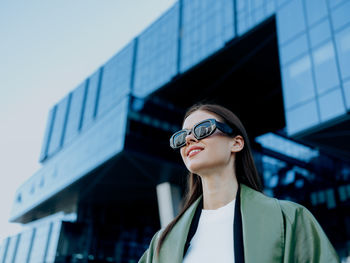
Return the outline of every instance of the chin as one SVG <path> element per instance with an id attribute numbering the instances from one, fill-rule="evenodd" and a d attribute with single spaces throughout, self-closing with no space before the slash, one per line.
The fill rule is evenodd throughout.
<path id="1" fill-rule="evenodd" d="M 192 161 L 194 160 L 190 161 L 187 165 L 187 169 L 191 172 L 196 174 L 200 174 L 201 172 L 202 171 L 206 169 L 207 167 L 205 166 L 207 166 L 205 162 L 204 163 L 201 161 Z"/>

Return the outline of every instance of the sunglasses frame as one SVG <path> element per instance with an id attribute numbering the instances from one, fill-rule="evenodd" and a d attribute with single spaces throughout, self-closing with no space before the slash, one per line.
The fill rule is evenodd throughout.
<path id="1" fill-rule="evenodd" d="M 213 134 L 217 128 L 218 129 L 228 135 L 233 135 L 233 130 L 229 125 L 220 122 L 215 119 L 206 119 L 196 124 L 190 129 L 183 129 L 173 134 L 170 139 L 170 144 L 171 148 L 176 149 L 178 149 L 186 145 L 186 139 L 181 145 L 176 147 L 174 144 L 174 140 L 175 136 L 181 133 L 185 132 L 187 136 L 193 133 L 194 137 L 198 140 L 200 140 L 205 138 Z M 206 122 L 210 122 L 210 125 L 213 127 L 210 133 L 209 133 L 204 136 L 197 136 L 194 131 L 197 127 Z"/>

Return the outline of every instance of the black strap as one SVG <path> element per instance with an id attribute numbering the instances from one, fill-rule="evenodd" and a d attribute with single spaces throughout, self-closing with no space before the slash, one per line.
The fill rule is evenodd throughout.
<path id="1" fill-rule="evenodd" d="M 238 187 L 235 204 L 235 213 L 233 225 L 234 232 L 233 235 L 234 243 L 234 247 L 235 263 L 244 263 L 244 252 L 243 239 L 242 222 L 240 206 L 240 187 Z M 202 209 L 203 209 L 203 198 L 202 198 L 196 209 L 196 211 L 191 223 L 191 225 L 187 237 L 184 249 L 183 255 L 185 256 L 188 249 L 191 241 L 197 229 Z"/>
<path id="2" fill-rule="evenodd" d="M 203 198 L 202 198 L 196 209 L 196 211 L 191 223 L 191 224 L 187 237 L 184 249 L 184 251 L 183 255 L 185 256 L 186 253 L 190 245 L 190 243 L 197 229 L 201 213 L 203 206 Z"/>
<path id="3" fill-rule="evenodd" d="M 234 234 L 234 249 L 235 263 L 244 263 L 244 249 L 243 238 L 242 223 L 241 208 L 240 210 L 241 205 L 240 198 L 240 187 L 239 185 L 236 197 L 235 206 L 234 225 L 233 224 Z"/>

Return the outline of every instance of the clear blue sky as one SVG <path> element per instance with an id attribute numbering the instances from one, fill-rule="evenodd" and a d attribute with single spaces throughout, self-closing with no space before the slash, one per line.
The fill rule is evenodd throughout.
<path id="1" fill-rule="evenodd" d="M 39 169 L 40 165 L 38 161 L 48 113 L 52 106 L 122 48 L 176 2 L 175 0 L 64 0 L 55 1 L 35 0 L 2 0 L 0 4 L 0 161 L 0 173 L 1 177 L 0 190 L 0 246 L 3 238 L 16 232 L 20 229 L 17 225 L 8 223 L 10 212 L 16 189 L 21 184 Z"/>

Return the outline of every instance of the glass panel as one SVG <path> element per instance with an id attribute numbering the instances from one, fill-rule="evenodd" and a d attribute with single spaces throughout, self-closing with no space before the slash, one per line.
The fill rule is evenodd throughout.
<path id="1" fill-rule="evenodd" d="M 21 233 L 21 236 L 18 247 L 15 260 L 14 262 L 16 263 L 20 263 L 27 262 L 30 251 L 31 244 L 33 236 L 34 230 L 35 229 L 30 229 Z"/>
<path id="2" fill-rule="evenodd" d="M 159 19 L 144 31 L 138 38 L 137 53 L 134 87 L 133 94 L 138 97 L 144 97 L 171 80 L 177 73 L 178 43 L 179 13 L 179 4 L 177 3 Z"/>
<path id="3" fill-rule="evenodd" d="M 344 79 L 350 77 L 350 27 L 349 27 L 345 29 L 336 34 L 336 41 L 338 60 L 340 65 L 342 77 Z"/>
<path id="4" fill-rule="evenodd" d="M 57 175 L 60 179 L 55 186 L 51 193 L 65 187 L 86 174 L 121 151 L 124 145 L 125 134 L 128 106 L 129 99 L 127 95 L 119 104 L 96 121 L 92 127 L 85 133 L 83 133 L 81 139 L 77 140 L 77 147 L 72 148 L 68 148 L 64 158 L 60 159 L 60 165 L 58 170 L 57 168 Z"/>
<path id="5" fill-rule="evenodd" d="M 338 6 L 331 12 L 333 24 L 333 28 L 335 31 L 346 25 L 350 23 L 350 1 L 347 1 L 343 4 L 339 6 Z"/>
<path id="6" fill-rule="evenodd" d="M 235 36 L 234 27 L 234 14 L 233 10 L 234 10 L 233 4 L 234 6 L 234 1 L 230 0 L 222 0 L 223 8 L 223 32 L 225 41 L 229 41 L 230 40 Z"/>
<path id="7" fill-rule="evenodd" d="M 321 121 L 326 121 L 330 119 L 334 118 L 340 115 L 345 114 L 345 109 L 341 92 L 340 88 L 336 88 L 336 89 L 323 95 L 323 96 L 319 97 L 320 113 L 321 117 Z"/>
<path id="8" fill-rule="evenodd" d="M 264 11 L 262 7 L 261 7 L 257 9 L 253 12 L 254 16 L 253 14 L 254 20 L 254 25 L 258 24 L 259 23 L 265 18 L 264 13 Z"/>
<path id="9" fill-rule="evenodd" d="M 237 23 L 238 23 L 237 25 L 238 35 L 243 35 L 248 29 L 247 18 L 245 13 L 243 14 L 239 14 L 238 17 Z"/>
<path id="10" fill-rule="evenodd" d="M 280 44 L 284 43 L 291 39 L 299 33 L 300 33 L 306 30 L 302 1 L 300 0 L 292 0 L 282 7 L 277 11 L 277 20 L 278 40 Z"/>
<path id="11" fill-rule="evenodd" d="M 252 28 L 254 24 L 254 20 L 253 15 L 251 11 L 249 11 L 246 16 L 247 28 L 248 26 L 247 30 L 251 29 Z"/>
<path id="12" fill-rule="evenodd" d="M 46 124 L 46 128 L 42 146 L 41 150 L 40 159 L 41 162 L 45 160 L 47 156 L 48 152 L 48 147 L 51 139 L 51 135 L 53 126 L 53 124 L 55 120 L 56 107 L 54 107 L 50 110 Z"/>
<path id="13" fill-rule="evenodd" d="M 345 98 L 347 109 L 350 109 L 350 80 L 347 81 L 343 83 L 344 95 L 345 93 Z"/>
<path id="14" fill-rule="evenodd" d="M 331 38 L 331 30 L 330 26 L 329 21 L 330 20 L 326 19 L 325 20 L 318 24 L 312 27 L 309 32 L 310 40 L 312 48 L 313 47 L 317 45 L 330 38 Z"/>
<path id="15" fill-rule="evenodd" d="M 335 59 L 334 47 L 332 42 L 329 42 L 314 50 L 312 54 L 313 58 L 315 72 L 317 91 L 318 89 L 318 94 L 321 94 L 329 89 L 333 88 L 339 84 L 338 72 Z"/>
<path id="16" fill-rule="evenodd" d="M 307 103 L 295 108 L 291 110 L 287 110 L 286 112 L 287 130 L 288 135 L 291 135 L 313 126 L 319 123 L 318 115 L 317 110 L 317 106 L 315 100 L 311 100 L 311 101 Z"/>
<path id="17" fill-rule="evenodd" d="M 126 95 L 130 93 L 131 76 L 133 60 L 134 48 L 134 42 L 132 42 L 119 52 L 111 59 L 104 66 L 100 90 L 98 106 L 98 117 L 104 113 L 109 110 L 121 101 Z"/>
<path id="18" fill-rule="evenodd" d="M 3 263 L 5 261 L 5 257 L 8 249 L 9 242 L 11 238 L 12 237 L 6 237 L 8 238 L 4 239 L 3 240 L 0 247 L 0 262 Z"/>
<path id="19" fill-rule="evenodd" d="M 262 9 L 263 7 L 263 0 L 251 0 L 252 4 L 252 9 Z"/>
<path id="20" fill-rule="evenodd" d="M 246 11 L 247 7 L 247 0 L 236 0 L 236 4 L 237 12 L 239 12 Z"/>
<path id="21" fill-rule="evenodd" d="M 308 25 L 310 26 L 319 21 L 328 15 L 327 5 L 326 0 L 306 0 L 305 3 L 306 10 L 307 14 L 306 18 L 307 18 Z"/>
<path id="22" fill-rule="evenodd" d="M 48 150 L 48 154 L 49 156 L 53 154 L 60 149 L 62 141 L 64 134 L 64 128 L 68 106 L 69 100 L 69 96 L 66 96 L 65 98 L 60 101 L 57 105 L 57 107 L 55 119 L 52 130 L 51 138 Z"/>
<path id="23" fill-rule="evenodd" d="M 328 0 L 329 4 L 331 8 L 334 8 L 347 1 L 349 0 Z"/>
<path id="24" fill-rule="evenodd" d="M 28 263 L 33 263 L 44 262 L 44 256 L 48 240 L 48 237 L 50 229 L 50 222 L 46 222 L 41 224 L 36 228 L 36 233 L 33 242 L 32 250 L 29 259 Z"/>
<path id="25" fill-rule="evenodd" d="M 183 0 L 182 29 L 181 54 L 181 60 L 180 71 L 183 72 L 194 65 L 198 63 L 205 58 L 212 54 L 223 46 L 225 42 L 233 38 L 233 35 L 228 34 L 227 30 L 227 26 L 231 23 L 233 15 L 233 7 L 231 2 L 226 0 Z M 233 30 L 229 30 L 233 33 Z"/>
<path id="26" fill-rule="evenodd" d="M 15 259 L 17 251 L 16 252 L 17 244 L 20 240 L 21 235 L 19 234 L 15 236 L 13 236 L 11 237 L 9 243 L 7 251 L 5 260 L 2 261 L 5 263 L 13 263 L 14 258 Z"/>
<path id="27" fill-rule="evenodd" d="M 274 13 L 275 13 L 276 7 L 276 5 L 275 0 L 267 0 L 265 1 L 266 5 L 265 3 L 266 7 L 266 16 L 268 16 Z"/>
<path id="28" fill-rule="evenodd" d="M 310 57 L 311 56 L 307 55 L 290 64 L 282 69 L 283 91 L 286 110 L 294 106 L 299 103 L 309 100 L 315 96 L 314 86 L 312 78 Z"/>
<path id="29" fill-rule="evenodd" d="M 87 81 L 88 81 L 87 87 L 85 93 L 86 91 L 86 99 L 84 111 L 83 118 L 82 128 L 84 129 L 92 124 L 92 123 L 94 119 L 95 109 L 97 101 L 97 97 L 99 86 L 99 82 L 100 76 L 102 69 L 99 69 L 93 74 L 91 76 Z"/>
<path id="30" fill-rule="evenodd" d="M 84 82 L 75 89 L 72 93 L 71 101 L 70 105 L 69 112 L 66 129 L 64 139 L 64 144 L 66 144 L 70 142 L 74 137 L 78 135 L 79 131 L 82 114 L 83 107 L 83 103 L 85 92 L 85 86 L 86 86 L 85 82 Z"/>
<path id="31" fill-rule="evenodd" d="M 280 53 L 281 63 L 283 65 L 287 64 L 288 62 L 302 54 L 308 51 L 308 44 L 306 34 L 302 34 L 301 36 L 288 43 L 284 45 L 279 48 Z"/>
<path id="32" fill-rule="evenodd" d="M 263 147 L 280 153 L 305 162 L 308 162 L 319 155 L 318 151 L 306 146 L 287 139 L 273 133 L 267 133 L 260 136 L 256 137 L 256 141 L 262 145 Z"/>
<path id="33" fill-rule="evenodd" d="M 45 261 L 45 263 L 54 263 L 55 261 L 56 254 L 58 242 L 61 230 L 61 221 L 55 221 L 57 222 L 52 222 L 52 228 L 50 238 L 49 245 Z"/>
<path id="34" fill-rule="evenodd" d="M 280 7 L 281 7 L 289 2 L 291 0 L 276 0 L 277 2 L 277 6 Z"/>

